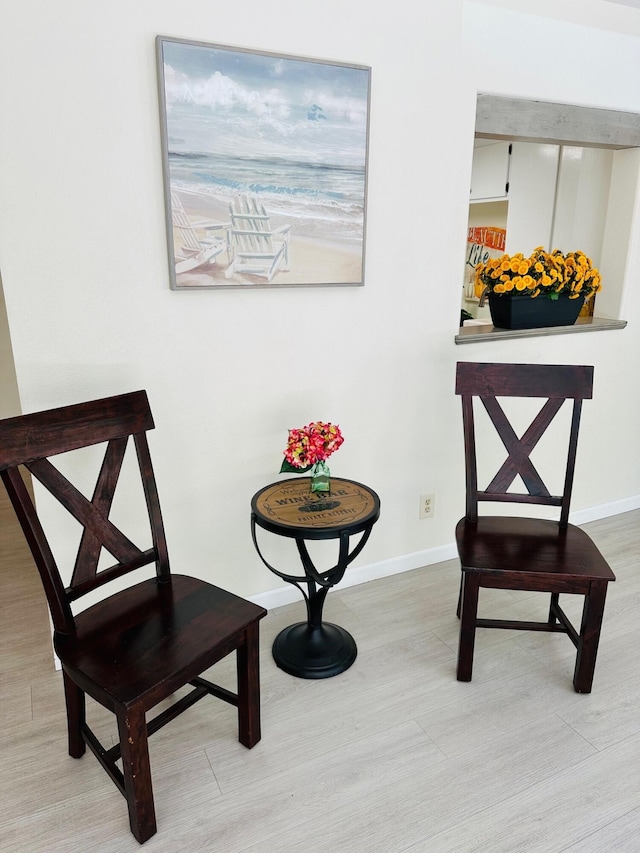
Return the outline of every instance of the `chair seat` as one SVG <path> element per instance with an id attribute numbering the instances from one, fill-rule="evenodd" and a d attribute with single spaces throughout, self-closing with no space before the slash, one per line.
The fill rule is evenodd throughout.
<path id="1" fill-rule="evenodd" d="M 171 583 L 159 583 L 155 577 L 124 590 L 76 615 L 77 635 L 55 634 L 55 649 L 64 667 L 84 690 L 104 705 L 111 699 L 122 705 L 139 704 L 148 709 L 235 649 L 244 628 L 267 613 L 263 608 L 196 578 L 173 574 Z"/>
<path id="2" fill-rule="evenodd" d="M 482 516 L 475 523 L 463 518 L 456 527 L 456 540 L 463 571 L 472 572 L 478 571 L 489 573 L 494 570 L 502 575 L 506 570 L 519 575 L 535 573 L 558 576 L 558 580 L 593 579 L 613 581 L 615 577 L 603 556 L 587 534 L 579 528 L 570 524 L 563 530 L 556 521 L 522 517 Z"/>

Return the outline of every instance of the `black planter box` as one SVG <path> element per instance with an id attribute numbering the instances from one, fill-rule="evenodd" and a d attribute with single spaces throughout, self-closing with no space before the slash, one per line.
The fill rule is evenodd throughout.
<path id="1" fill-rule="evenodd" d="M 568 295 L 562 293 L 556 301 L 540 296 L 532 299 L 528 294 L 520 293 L 509 293 L 507 294 L 489 294 L 488 298 L 491 316 L 494 327 L 505 329 L 527 329 L 573 325 L 577 319 L 584 302 L 584 295 L 574 299 L 569 299 Z"/>

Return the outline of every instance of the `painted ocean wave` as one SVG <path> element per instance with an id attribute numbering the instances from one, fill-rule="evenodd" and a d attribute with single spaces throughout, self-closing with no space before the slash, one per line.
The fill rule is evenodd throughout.
<path id="1" fill-rule="evenodd" d="M 295 220 L 295 234 L 326 240 L 361 241 L 363 237 L 364 188 L 365 184 L 364 171 L 339 165 L 303 163 L 284 159 L 255 160 L 247 158 L 233 158 L 202 154 L 175 153 L 168 155 L 172 187 L 205 196 L 210 196 L 226 204 L 242 193 L 259 197 L 274 220 Z"/>

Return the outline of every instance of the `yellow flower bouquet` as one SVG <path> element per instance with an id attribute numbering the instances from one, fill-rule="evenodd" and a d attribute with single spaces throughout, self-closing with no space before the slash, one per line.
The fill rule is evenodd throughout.
<path id="1" fill-rule="evenodd" d="M 581 250 L 563 254 L 558 248 L 548 253 L 541 247 L 537 247 L 528 258 L 521 253 L 493 258 L 475 267 L 475 293 L 478 298 L 491 294 L 499 295 L 513 293 L 527 294 L 532 298 L 542 297 L 556 301 L 562 295 L 567 295 L 569 299 L 576 299 L 583 296 L 586 301 L 601 289 L 601 275 L 590 259 Z"/>

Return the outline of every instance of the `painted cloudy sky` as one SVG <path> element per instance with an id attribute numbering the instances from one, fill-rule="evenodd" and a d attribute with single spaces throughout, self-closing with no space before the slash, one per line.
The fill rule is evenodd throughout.
<path id="1" fill-rule="evenodd" d="M 162 40 L 164 82 L 169 149 L 173 153 L 202 153 L 238 156 L 281 156 L 311 162 L 365 168 L 369 74 L 368 69 L 254 53 L 233 49 Z"/>

